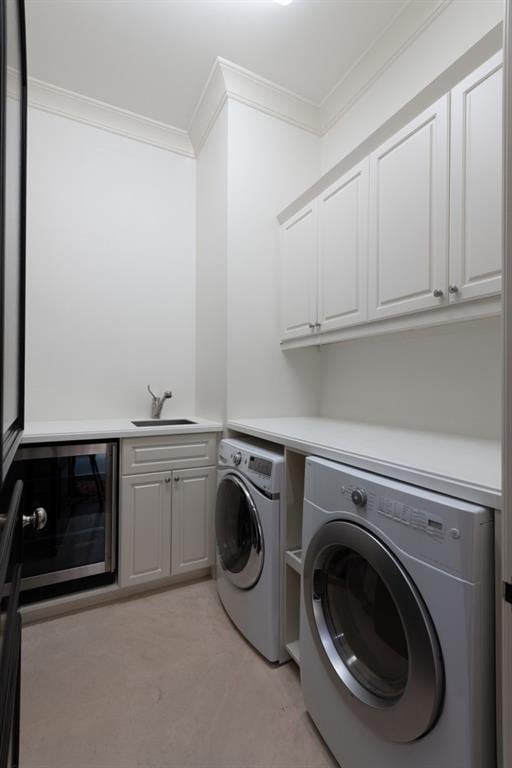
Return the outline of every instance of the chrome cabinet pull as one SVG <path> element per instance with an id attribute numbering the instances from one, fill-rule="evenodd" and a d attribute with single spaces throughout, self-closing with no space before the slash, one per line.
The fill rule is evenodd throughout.
<path id="1" fill-rule="evenodd" d="M 22 523 L 23 527 L 32 526 L 36 530 L 41 530 L 46 526 L 47 522 L 47 513 L 45 509 L 41 507 L 37 507 L 31 515 L 23 515 L 22 519 Z"/>
<path id="2" fill-rule="evenodd" d="M 436 298 L 440 298 L 444 296 L 444 292 L 442 289 L 438 289 L 438 288 L 433 290 L 433 296 Z"/>
<path id="3" fill-rule="evenodd" d="M 448 288 L 449 293 L 452 294 L 457 294 L 459 291 L 458 285 L 450 284 Z"/>

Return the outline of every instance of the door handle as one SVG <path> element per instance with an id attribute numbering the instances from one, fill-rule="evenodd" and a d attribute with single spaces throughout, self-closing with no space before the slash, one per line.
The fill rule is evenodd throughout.
<path id="1" fill-rule="evenodd" d="M 42 530 L 46 526 L 48 517 L 46 510 L 42 507 L 37 507 L 31 515 L 22 515 L 22 523 L 23 527 L 32 526 L 36 530 Z"/>

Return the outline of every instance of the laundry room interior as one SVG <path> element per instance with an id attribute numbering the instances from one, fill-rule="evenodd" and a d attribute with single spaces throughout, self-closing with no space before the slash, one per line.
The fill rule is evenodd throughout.
<path id="1" fill-rule="evenodd" d="M 512 11 L 509 0 L 0 0 L 0 417 L 3 427 L 0 491 L 0 768 L 512 768 L 512 485 L 512 226 Z"/>

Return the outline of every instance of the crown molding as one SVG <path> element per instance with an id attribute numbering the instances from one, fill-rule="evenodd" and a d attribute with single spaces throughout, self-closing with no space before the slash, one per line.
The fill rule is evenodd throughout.
<path id="1" fill-rule="evenodd" d="M 28 84 L 28 102 L 30 107 L 71 119 L 119 135 L 189 157 L 196 157 L 187 131 L 166 124 L 105 103 L 30 77 Z"/>
<path id="2" fill-rule="evenodd" d="M 220 65 L 220 59 L 217 58 L 210 72 L 191 119 L 188 132 L 191 142 L 197 156 L 201 149 L 214 125 L 227 99 L 227 96 L 223 74 Z"/>
<path id="3" fill-rule="evenodd" d="M 213 66 L 191 120 L 189 132 L 196 154 L 198 154 L 227 99 L 237 101 L 317 135 L 321 135 L 320 113 L 318 105 L 234 63 L 218 57 Z"/>
<path id="4" fill-rule="evenodd" d="M 33 107 L 190 157 L 198 155 L 227 100 L 237 101 L 321 137 L 336 124 L 342 117 L 455 0 L 409 0 L 406 4 L 324 99 L 317 104 L 242 67 L 220 57 L 215 60 L 191 119 L 188 131 L 151 119 L 36 79 L 29 79 L 29 105 Z"/>
<path id="5" fill-rule="evenodd" d="M 193 146 L 198 155 L 227 99 L 235 100 L 322 137 L 364 94 L 407 48 L 411 46 L 435 20 L 454 0 L 409 0 L 406 4 L 323 100 L 320 104 L 316 104 L 254 73 L 220 57 L 216 59 L 192 117 L 188 132 Z"/>
<path id="6" fill-rule="evenodd" d="M 326 133 L 364 94 L 378 79 L 421 35 L 454 0 L 423 0 L 419 3 L 414 0 L 409 1 L 320 103 L 322 135 Z"/>

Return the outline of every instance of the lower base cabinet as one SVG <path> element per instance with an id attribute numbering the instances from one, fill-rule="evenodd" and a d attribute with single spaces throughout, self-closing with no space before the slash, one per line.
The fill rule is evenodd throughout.
<path id="1" fill-rule="evenodd" d="M 213 520 L 216 480 L 216 471 L 214 467 L 207 467 L 125 476 L 121 479 L 119 524 L 119 586 L 127 587 L 159 580 L 171 576 L 188 573 L 211 566 L 214 559 Z"/>

